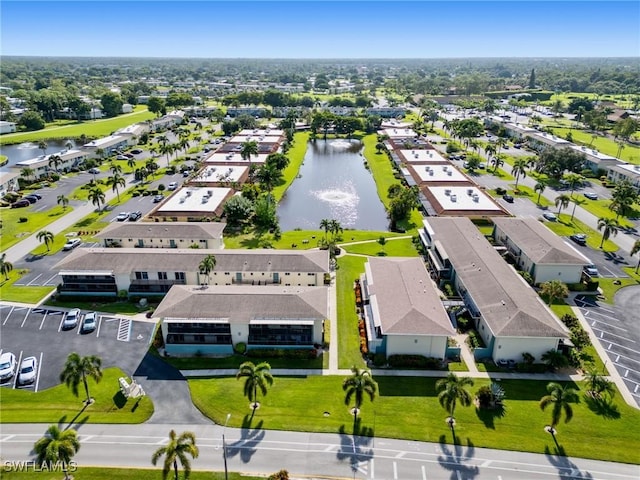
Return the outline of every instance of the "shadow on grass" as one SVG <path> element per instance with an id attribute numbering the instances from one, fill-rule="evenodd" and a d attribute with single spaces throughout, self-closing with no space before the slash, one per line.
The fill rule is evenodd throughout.
<path id="1" fill-rule="evenodd" d="M 121 391 L 117 391 L 115 395 L 112 398 L 114 404 L 117 409 L 121 409 L 126 405 L 127 401 L 127 399 Z"/>
<path id="2" fill-rule="evenodd" d="M 446 444 L 446 435 L 441 435 L 439 439 L 440 447 L 442 454 L 438 456 L 438 462 L 443 469 L 452 472 L 451 479 L 459 478 L 472 479 L 480 473 L 479 467 L 475 465 L 467 465 L 466 462 L 474 458 L 475 452 L 475 447 L 471 440 L 467 437 L 466 449 L 457 438 L 455 445 Z"/>
<path id="3" fill-rule="evenodd" d="M 476 414 L 479 419 L 483 422 L 486 428 L 495 429 L 495 418 L 503 418 L 506 414 L 506 410 L 503 404 L 499 404 L 494 408 L 476 408 Z"/>
<path id="4" fill-rule="evenodd" d="M 590 472 L 584 472 L 579 469 L 576 464 L 566 457 L 566 452 L 562 446 L 554 447 L 552 451 L 548 446 L 545 446 L 545 455 L 550 464 L 557 469 L 560 478 L 585 479 L 592 479 L 593 477 Z"/>
<path id="5" fill-rule="evenodd" d="M 261 419 L 253 429 L 244 426 L 248 416 L 248 414 L 243 422 L 243 427 L 240 434 L 240 438 L 236 441 L 231 443 L 226 440 L 226 453 L 228 458 L 238 456 L 243 463 L 248 463 L 256 452 L 259 444 L 264 438 L 265 433 L 263 429 L 262 430 L 263 422 Z"/>
<path id="6" fill-rule="evenodd" d="M 379 396 L 409 396 L 422 397 L 432 395 L 435 391 L 435 383 L 437 379 L 433 378 L 424 378 L 417 382 L 415 378 L 409 377 L 377 377 Z"/>
<path id="7" fill-rule="evenodd" d="M 614 404 L 612 399 L 607 397 L 598 399 L 588 395 L 584 395 L 585 403 L 592 412 L 605 419 L 614 420 L 621 418 L 621 415 L 618 406 Z"/>
<path id="8" fill-rule="evenodd" d="M 86 409 L 90 405 L 84 402 L 83 401 L 83 406 L 78 412 L 73 419 L 70 420 L 65 428 L 66 429 L 70 428 L 70 427 L 80 416 Z M 58 421 L 59 426 L 61 427 L 66 423 L 67 415 L 63 415 Z"/>

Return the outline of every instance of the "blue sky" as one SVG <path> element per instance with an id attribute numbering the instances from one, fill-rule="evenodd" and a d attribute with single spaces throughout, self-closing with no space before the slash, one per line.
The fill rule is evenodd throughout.
<path id="1" fill-rule="evenodd" d="M 301 58 L 431 58 L 464 57 L 555 57 L 640 56 L 640 1 L 495 1 L 325 1 L 157 1 L 58 1 L 2 0 L 0 7 L 0 52 L 4 55 L 70 56 Z"/>

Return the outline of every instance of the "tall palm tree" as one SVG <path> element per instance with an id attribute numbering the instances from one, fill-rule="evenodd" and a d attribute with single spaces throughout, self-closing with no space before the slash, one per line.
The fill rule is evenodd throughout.
<path id="1" fill-rule="evenodd" d="M 88 378 L 92 378 L 98 384 L 102 378 L 101 361 L 99 357 L 91 355 L 82 357 L 77 352 L 71 352 L 68 356 L 63 369 L 60 375 L 60 381 L 66 384 L 70 388 L 75 396 L 79 396 L 78 387 L 82 381 L 86 395 L 86 403 L 91 403 L 91 399 L 89 389 Z"/>
<path id="2" fill-rule="evenodd" d="M 113 174 L 122 174 L 122 166 L 118 164 L 112 162 L 110 166 L 110 169 Z"/>
<path id="3" fill-rule="evenodd" d="M 273 189 L 274 185 L 279 182 L 282 178 L 282 172 L 276 168 L 274 164 L 266 164 L 259 168 L 256 174 L 256 178 L 268 193 L 270 194 Z"/>
<path id="4" fill-rule="evenodd" d="M 496 150 L 499 155 L 501 149 L 507 144 L 507 140 L 505 138 L 501 137 L 499 137 L 496 141 L 495 146 L 496 144 Z"/>
<path id="5" fill-rule="evenodd" d="M 334 242 L 338 234 L 344 231 L 343 228 L 338 220 L 334 219 L 330 220 L 329 231 L 332 233 L 333 237 Z"/>
<path id="6" fill-rule="evenodd" d="M 327 239 L 327 235 L 331 226 L 330 220 L 325 218 L 321 219 L 319 227 L 319 228 L 324 230 L 325 232 L 325 242 Z"/>
<path id="7" fill-rule="evenodd" d="M 474 382 L 470 377 L 459 377 L 454 373 L 449 373 L 447 377 L 441 379 L 436 382 L 436 389 L 438 392 L 438 399 L 441 405 L 450 415 L 450 419 L 454 419 L 454 413 L 457 401 L 463 406 L 470 406 L 472 398 L 466 387 L 473 386 Z"/>
<path id="8" fill-rule="evenodd" d="M 534 191 L 538 193 L 537 202 L 536 202 L 539 207 L 540 204 L 540 200 L 542 192 L 543 193 L 547 186 L 547 182 L 543 179 L 539 179 L 535 186 L 534 187 Z"/>
<path id="9" fill-rule="evenodd" d="M 570 188 L 570 196 L 573 197 L 574 191 L 577 186 L 582 184 L 583 180 L 583 176 L 573 173 L 566 175 L 564 179 L 566 181 Z"/>
<path id="10" fill-rule="evenodd" d="M 28 167 L 25 167 L 20 170 L 20 175 L 26 179 L 28 179 L 34 175 L 34 170 Z"/>
<path id="11" fill-rule="evenodd" d="M 119 191 L 119 187 L 125 188 L 126 182 L 124 178 L 118 173 L 114 173 L 114 175 L 108 177 L 106 182 L 108 186 L 112 187 L 112 191 L 115 191 L 117 194 L 117 199 L 118 203 L 120 202 Z"/>
<path id="12" fill-rule="evenodd" d="M 527 168 L 528 164 L 525 159 L 518 159 L 514 161 L 511 173 L 513 174 L 516 180 L 515 188 L 517 191 L 517 188 L 520 176 L 526 177 L 527 173 Z"/>
<path id="13" fill-rule="evenodd" d="M 136 163 L 136 159 L 134 158 L 129 158 L 127 161 L 127 166 L 131 168 L 131 174 L 132 172 L 133 174 Z"/>
<path id="14" fill-rule="evenodd" d="M 618 232 L 619 225 L 616 219 L 610 218 L 602 217 L 598 219 L 597 227 L 598 231 L 602 230 L 603 231 L 601 243 L 599 248 L 603 249 L 604 242 L 612 236 L 616 236 Z"/>
<path id="15" fill-rule="evenodd" d="M 61 194 L 57 196 L 57 204 L 62 204 L 63 208 L 63 212 L 65 210 L 69 203 L 69 199 L 63 194 Z"/>
<path id="16" fill-rule="evenodd" d="M 488 158 L 490 158 L 494 155 L 496 154 L 496 148 L 494 144 L 490 143 L 489 143 L 485 146 L 484 151 Z"/>
<path id="17" fill-rule="evenodd" d="M 350 405 L 352 397 L 354 400 L 354 406 L 353 411 L 355 424 L 356 419 L 363 401 L 365 393 L 373 402 L 378 392 L 378 383 L 372 379 L 370 370 L 360 369 L 354 365 L 351 369 L 352 375 L 343 380 L 343 391 L 345 391 L 345 405 Z"/>
<path id="18" fill-rule="evenodd" d="M 582 205 L 586 203 L 586 200 L 579 198 L 576 197 L 571 200 L 574 204 L 570 220 L 573 221 L 575 213 L 577 206 Z"/>
<path id="19" fill-rule="evenodd" d="M 13 270 L 13 264 L 6 260 L 6 253 L 2 253 L 0 257 L 0 274 L 4 275 L 6 280 L 10 279 L 9 278 L 8 274 Z"/>
<path id="20" fill-rule="evenodd" d="M 199 265 L 199 270 L 200 274 L 207 276 L 207 280 L 209 283 L 209 274 L 215 269 L 216 263 L 216 259 L 214 255 L 210 254 L 203 258 Z"/>
<path id="21" fill-rule="evenodd" d="M 493 174 L 494 172 L 494 175 L 497 171 L 497 169 L 504 165 L 504 160 L 498 155 L 495 156 L 490 159 L 490 164 L 494 166 Z"/>
<path id="22" fill-rule="evenodd" d="M 199 450 L 196 444 L 196 440 L 195 435 L 191 432 L 183 432 L 178 436 L 174 430 L 171 430 L 169 434 L 169 442 L 154 452 L 151 460 L 153 465 L 156 465 L 159 459 L 164 456 L 162 475 L 162 479 L 166 480 L 173 467 L 175 480 L 178 480 L 178 461 L 184 470 L 184 478 L 188 479 L 191 472 L 191 462 L 189 456 L 196 460 L 199 454 Z"/>
<path id="23" fill-rule="evenodd" d="M 251 155 L 258 155 L 259 149 L 257 142 L 253 141 L 247 141 L 242 144 L 240 152 L 241 158 L 249 161 L 249 167 L 251 167 Z"/>
<path id="24" fill-rule="evenodd" d="M 105 204 L 105 195 L 103 191 L 98 187 L 94 187 L 89 191 L 88 195 L 88 199 L 91 200 L 92 204 L 97 206 L 99 211 L 101 210 L 101 204 Z"/>
<path id="25" fill-rule="evenodd" d="M 551 428 L 554 428 L 560 421 L 564 410 L 565 416 L 565 423 L 567 423 L 573 418 L 573 410 L 570 403 L 576 403 L 578 400 L 578 390 L 567 386 L 568 385 L 562 386 L 554 382 L 550 382 L 547 386 L 547 390 L 549 394 L 542 397 L 539 404 L 541 409 L 544 411 L 548 405 L 552 405 L 552 411 Z"/>
<path id="26" fill-rule="evenodd" d="M 569 196 L 565 194 L 561 194 L 555 198 L 555 206 L 559 208 L 558 211 L 558 215 L 560 215 L 561 210 L 568 207 L 571 200 Z"/>
<path id="27" fill-rule="evenodd" d="M 559 280 L 553 280 L 542 283 L 540 291 L 541 295 L 546 296 L 548 300 L 548 304 L 551 305 L 555 299 L 559 298 L 563 298 L 567 296 L 569 292 L 567 287 L 564 283 Z"/>
<path id="28" fill-rule="evenodd" d="M 236 375 L 236 379 L 245 378 L 244 389 L 244 395 L 250 400 L 253 411 L 259 406 L 257 400 L 258 388 L 264 397 L 267 393 L 267 385 L 272 386 L 274 379 L 270 372 L 271 367 L 268 362 L 263 362 L 256 365 L 249 361 L 241 364 Z"/>
<path id="29" fill-rule="evenodd" d="M 50 251 L 49 245 L 54 242 L 54 234 L 51 232 L 47 230 L 42 230 L 38 232 L 36 236 L 39 241 L 45 243 L 47 250 L 47 252 Z"/>
<path id="30" fill-rule="evenodd" d="M 34 451 L 37 456 L 36 462 L 40 466 L 46 466 L 50 468 L 54 464 L 61 462 L 65 476 L 65 479 L 69 479 L 68 472 L 68 466 L 74 456 L 80 448 L 80 442 L 76 430 L 72 429 L 61 430 L 57 425 L 51 425 L 47 430 L 45 435 L 34 444 Z"/>
<path id="31" fill-rule="evenodd" d="M 50 169 L 53 165 L 53 169 L 57 172 L 58 172 L 58 168 L 62 163 L 62 159 L 59 155 L 55 154 L 49 156 L 48 165 Z"/>
<path id="32" fill-rule="evenodd" d="M 640 240 L 636 240 L 630 252 L 630 255 L 633 256 L 640 252 Z M 640 257 L 639 259 L 637 265 L 635 269 L 635 273 L 638 273 L 638 269 L 640 268 Z"/>
<path id="33" fill-rule="evenodd" d="M 41 150 L 43 155 L 45 155 L 47 150 L 48 146 L 47 142 L 43 140 L 39 140 L 41 141 L 38 141 L 38 149 L 40 149 Z"/>

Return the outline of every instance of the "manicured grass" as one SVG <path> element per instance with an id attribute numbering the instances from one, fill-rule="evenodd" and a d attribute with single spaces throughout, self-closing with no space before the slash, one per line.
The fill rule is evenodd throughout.
<path id="1" fill-rule="evenodd" d="M 74 471 L 69 473 L 80 479 L 103 480 L 156 480 L 161 477 L 162 463 L 160 462 L 158 467 L 154 469 L 126 468 L 117 468 L 79 467 Z M 52 473 L 45 470 L 22 472 L 9 472 L 3 470 L 1 478 L 11 480 L 59 480 L 63 477 L 61 472 L 56 472 Z M 193 480 L 222 480 L 226 478 L 224 472 L 211 472 L 192 469 L 191 473 L 189 478 Z M 240 473 L 229 472 L 228 475 L 229 480 L 264 480 L 264 476 L 257 477 Z M 196 436 L 196 445 L 198 445 L 198 439 Z M 180 470 L 180 476 L 182 479 L 182 470 Z M 168 478 L 173 478 L 171 473 Z"/>
<path id="2" fill-rule="evenodd" d="M 604 137 L 599 134 L 592 143 L 592 133 L 587 131 L 572 129 L 565 127 L 551 127 L 555 136 L 566 138 L 567 132 L 571 132 L 574 143 L 585 145 L 589 148 L 595 149 L 606 155 L 617 156 L 619 147 L 615 141 L 607 137 Z M 633 164 L 640 164 L 640 147 L 635 146 L 627 143 L 620 154 L 620 159 Z"/>
<path id="3" fill-rule="evenodd" d="M 142 308 L 135 303 L 127 301 L 122 301 L 114 299 L 114 301 L 101 300 L 97 301 L 80 301 L 76 299 L 70 300 L 65 300 L 65 297 L 58 296 L 55 300 L 48 300 L 46 303 L 47 306 L 63 308 L 77 308 L 90 311 L 93 310 L 101 312 L 128 315 L 134 315 L 149 310 L 149 306 Z M 159 302 L 160 298 L 155 301 Z"/>
<path id="4" fill-rule="evenodd" d="M 24 239 L 25 237 L 43 230 L 49 224 L 73 210 L 69 206 L 65 211 L 61 206 L 56 206 L 50 210 L 39 212 L 34 211 L 38 204 L 36 203 L 28 207 L 15 209 L 7 208 L 1 208 L 0 215 L 2 219 L 2 235 L 0 235 L 0 250 L 4 251 L 10 247 Z M 20 217 L 28 218 L 26 222 L 19 222 Z"/>
<path id="5" fill-rule="evenodd" d="M 591 213 L 598 218 L 615 218 L 616 214 L 608 208 L 611 202 L 612 201 L 604 199 L 594 200 L 590 200 L 580 194 L 576 194 L 580 200 L 584 202 L 581 207 Z M 630 212 L 630 216 L 640 216 L 640 205 L 634 204 L 632 211 Z M 631 227 L 634 226 L 623 217 L 619 217 L 618 221 L 622 227 Z"/>
<path id="6" fill-rule="evenodd" d="M 353 283 L 364 271 L 364 264 L 367 258 L 346 255 L 339 258 L 336 283 L 337 299 L 338 355 L 339 368 L 350 368 L 354 365 L 362 367 L 364 363 L 359 347 L 358 316 L 356 312 L 355 295 L 353 288 Z"/>
<path id="7" fill-rule="evenodd" d="M 595 249 L 599 249 L 602 236 L 601 232 L 592 229 L 582 222 L 574 218 L 572 221 L 569 214 L 563 213 L 558 217 L 558 222 L 545 221 L 542 223 L 559 236 L 569 236 L 575 233 L 583 233 L 587 235 L 587 245 Z M 610 236 L 610 239 L 604 242 L 603 249 L 606 251 L 616 252 L 619 247 L 612 241 Z"/>
<path id="8" fill-rule="evenodd" d="M 605 302 L 612 304 L 614 301 L 614 297 L 618 290 L 627 286 L 636 285 L 640 284 L 640 274 L 635 274 L 635 267 L 626 267 L 623 269 L 629 276 L 629 278 L 597 278 L 601 290 L 602 290 Z"/>
<path id="9" fill-rule="evenodd" d="M 530 199 L 533 203 L 538 204 L 538 192 L 536 192 L 531 188 L 527 186 L 519 184 L 517 194 L 515 190 L 513 190 L 510 193 L 517 197 L 522 198 L 526 198 Z M 552 207 L 554 204 L 543 195 L 541 195 L 539 201 L 539 205 L 543 207 Z M 572 208 L 572 206 L 569 207 Z"/>
<path id="10" fill-rule="evenodd" d="M 411 238 L 403 238 L 401 239 L 388 239 L 383 248 L 377 241 L 371 241 L 367 243 L 356 244 L 343 247 L 348 253 L 353 253 L 372 256 L 414 257 L 419 255 L 412 242 Z"/>
<path id="11" fill-rule="evenodd" d="M 264 361 L 268 363 L 272 369 L 321 369 L 323 364 L 323 358 L 319 357 L 313 360 L 274 358 L 269 358 L 249 357 L 235 354 L 227 357 L 215 357 L 163 358 L 163 360 L 180 370 L 217 369 L 238 369 L 241 364 L 248 361 L 258 364 Z"/>
<path id="12" fill-rule="evenodd" d="M 205 414 L 218 423 L 225 420 L 227 413 L 232 413 L 230 424 L 235 427 L 257 427 L 275 430 L 294 430 L 351 434 L 353 430 L 353 419 L 344 403 L 341 376 L 316 376 L 307 378 L 289 377 L 277 377 L 265 397 L 260 397 L 261 406 L 252 419 L 248 400 L 243 397 L 242 384 L 234 378 L 194 379 L 189 381 L 192 397 L 196 406 Z M 456 410 L 456 436 L 463 444 L 470 442 L 476 447 L 483 447 L 544 453 L 546 448 L 554 453 L 555 447 L 552 437 L 543 430 L 550 420 L 550 411 L 541 411 L 538 400 L 547 394 L 545 381 L 502 380 L 500 383 L 506 392 L 505 415 L 458 406 Z M 379 395 L 372 404 L 367 398 L 363 404 L 357 429 L 359 434 L 414 440 L 452 443 L 451 433 L 445 419 L 447 415 L 438 402 L 435 387 L 436 378 L 394 377 L 374 377 L 379 386 Z M 591 411 L 585 398 L 581 396 L 580 403 L 573 405 L 574 415 L 570 423 L 559 424 L 557 438 L 566 455 L 622 462 L 638 462 L 638 444 L 637 431 L 640 426 L 640 412 L 626 405 L 619 395 L 614 397 L 613 406 L 620 418 L 606 418 Z M 489 380 L 476 380 L 470 392 L 475 393 L 480 386 L 489 384 Z"/>
<path id="13" fill-rule="evenodd" d="M 292 146 L 286 155 L 289 158 L 290 162 L 283 172 L 284 179 L 283 183 L 275 187 L 272 192 L 276 201 L 280 201 L 286 191 L 295 179 L 297 176 L 304 159 L 307 149 L 310 132 L 299 132 L 294 135 L 294 141 Z"/>
<path id="14" fill-rule="evenodd" d="M 93 380 L 89 379 L 90 393 L 96 402 L 83 409 L 83 389 L 80 385 L 80 397 L 75 397 L 69 388 L 62 384 L 46 390 L 35 393 L 31 391 L 19 389 L 2 389 L 2 408 L 0 412 L 0 423 L 58 423 L 63 424 L 84 423 L 134 424 L 148 420 L 153 412 L 153 403 L 149 397 L 142 397 L 138 404 L 138 399 L 126 399 L 120 394 L 118 386 L 118 378 L 127 375 L 118 368 L 108 368 L 103 370 L 103 377 L 100 383 L 96 384 Z"/>
<path id="15" fill-rule="evenodd" d="M 28 273 L 28 270 L 14 270 L 9 273 L 9 280 L 5 280 L 4 276 L 0 277 L 0 282 L 1 296 L 3 301 L 37 304 L 48 294 L 56 288 L 53 286 L 43 287 L 37 286 L 15 285 L 15 282 L 19 281 L 22 277 Z"/>
<path id="16" fill-rule="evenodd" d="M 0 145 L 39 141 L 43 139 L 72 138 L 77 138 L 84 134 L 88 137 L 95 138 L 107 136 L 112 132 L 135 123 L 155 118 L 155 115 L 148 111 L 146 106 L 139 105 L 135 107 L 135 112 L 128 114 L 124 114 L 114 118 L 99 120 L 90 120 L 79 122 L 75 122 L 71 125 L 61 126 L 56 125 L 34 132 L 21 132 L 3 135 L 0 138 Z"/>

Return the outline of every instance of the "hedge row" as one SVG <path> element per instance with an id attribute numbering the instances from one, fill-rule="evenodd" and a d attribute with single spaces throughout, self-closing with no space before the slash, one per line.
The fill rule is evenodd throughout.
<path id="1" fill-rule="evenodd" d="M 249 349 L 246 353 L 246 357 L 259 358 L 275 358 L 298 359 L 315 359 L 317 356 L 317 349 L 274 349 L 258 348 L 256 349 Z"/>

